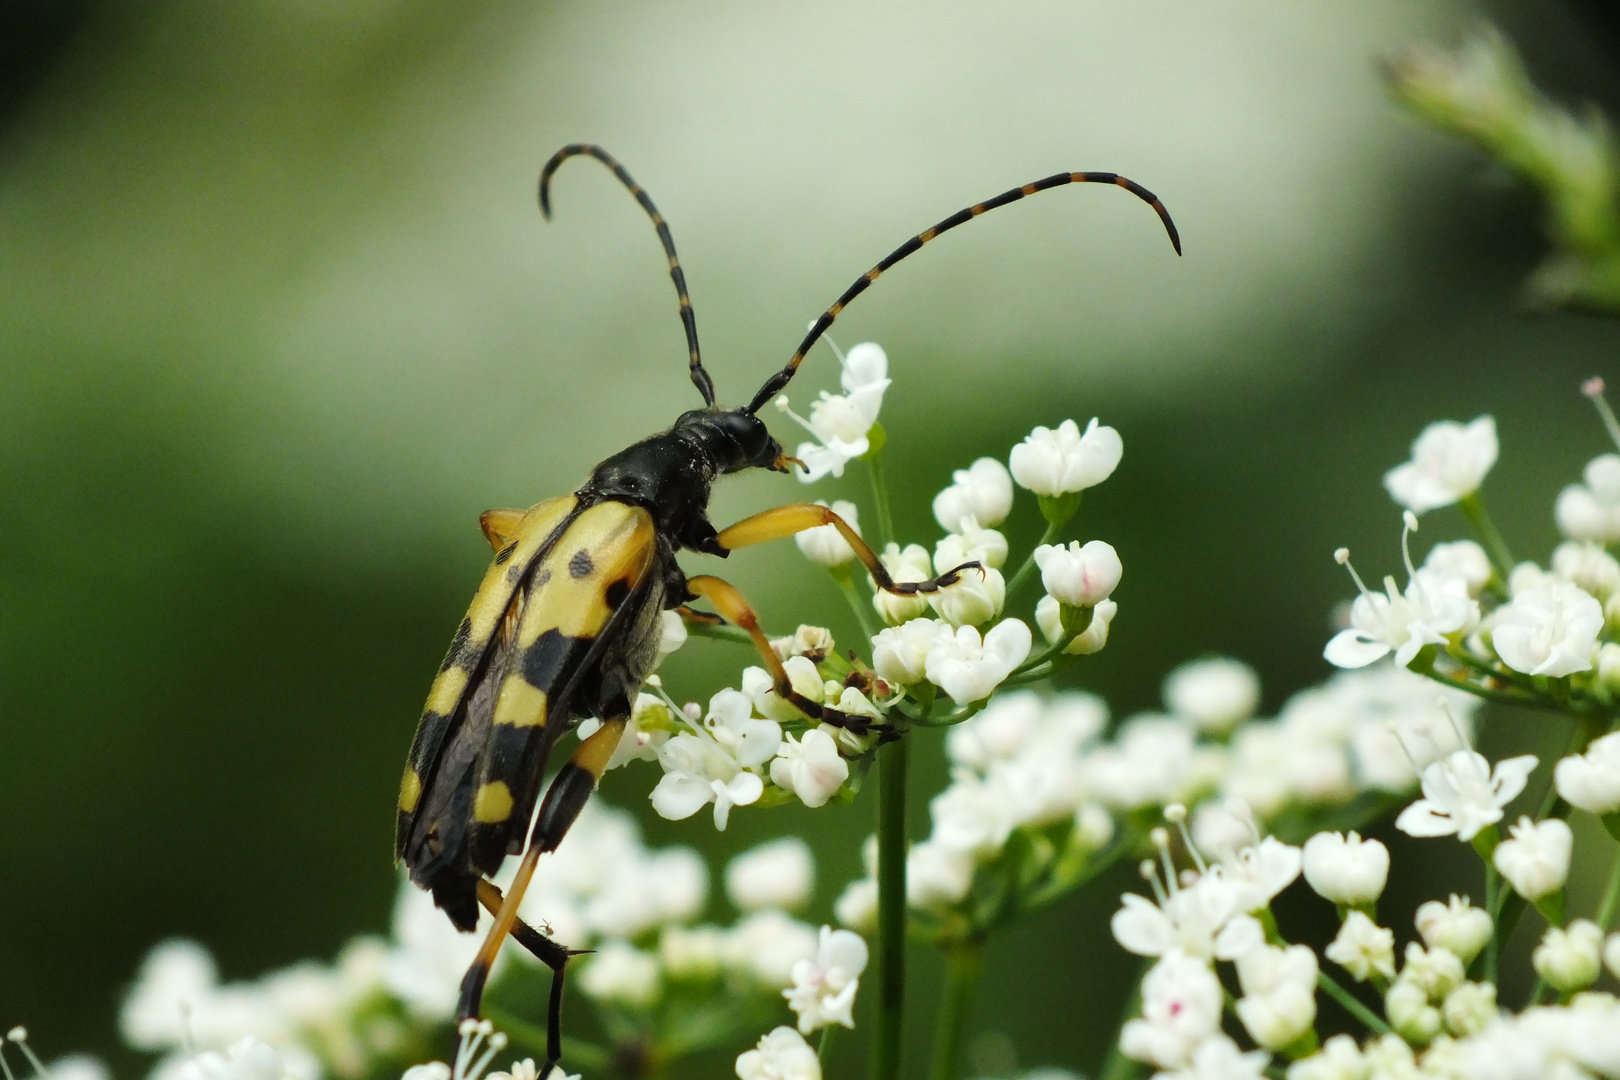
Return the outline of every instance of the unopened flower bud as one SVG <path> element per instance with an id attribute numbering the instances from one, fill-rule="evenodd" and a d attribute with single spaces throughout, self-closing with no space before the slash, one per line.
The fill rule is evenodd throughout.
<path id="1" fill-rule="evenodd" d="M 1464 965 L 1471 963 L 1488 941 L 1493 931 L 1493 920 L 1485 910 L 1472 907 L 1468 898 L 1453 894 L 1448 903 L 1433 901 L 1424 902 L 1417 910 L 1415 918 L 1416 927 L 1429 947 L 1443 949 L 1458 957 Z"/>
<path id="2" fill-rule="evenodd" d="M 1611 974 L 1620 979 L 1620 933 L 1609 934 L 1603 945 L 1602 954 L 1603 963 Z"/>
<path id="3" fill-rule="evenodd" d="M 889 543 L 880 555 L 880 561 L 894 581 L 898 583 L 924 581 L 932 576 L 931 560 L 926 548 L 913 543 L 902 550 L 897 544 Z M 905 596 L 895 595 L 880 589 L 873 595 L 873 605 L 878 614 L 892 627 L 927 613 L 928 608 L 927 598 L 919 595 Z"/>
<path id="4" fill-rule="evenodd" d="M 1597 676 L 1599 684 L 1612 695 L 1620 695 L 1620 644 L 1606 642 L 1599 647 L 1597 661 Z M 1620 614 L 1620 591 L 1611 598 L 1610 604 L 1615 607 L 1616 612 Z M 1608 610 L 1606 606 L 1606 620 L 1608 617 Z"/>
<path id="5" fill-rule="evenodd" d="M 1395 966 L 1393 947 L 1394 937 L 1391 930 L 1379 927 L 1361 911 L 1352 911 L 1344 921 L 1336 938 L 1323 952 L 1326 957 L 1343 967 L 1358 981 L 1364 981 L 1375 973 L 1387 978 L 1394 978 Z"/>
<path id="6" fill-rule="evenodd" d="M 970 517 L 985 527 L 993 527 L 1005 520 L 1010 510 L 1013 497 L 1012 478 L 998 459 L 979 458 L 968 469 L 952 472 L 953 484 L 938 493 L 933 502 L 933 512 L 941 527 L 952 533 L 960 532 L 964 519 Z"/>
<path id="7" fill-rule="evenodd" d="M 1065 547 L 1056 545 L 1042 545 L 1036 548 L 1033 557 L 1042 574 L 1042 581 L 1048 593 L 1067 605 L 1074 607 L 1093 607 L 1110 596 L 1122 577 L 1122 564 L 1115 549 L 1105 542 L 1093 540 L 1082 546 L 1077 540 Z"/>
<path id="8" fill-rule="evenodd" d="M 1552 566 L 1554 573 L 1572 582 L 1602 602 L 1620 589 L 1620 565 L 1601 544 L 1570 542 L 1562 543 L 1552 554 Z"/>
<path id="9" fill-rule="evenodd" d="M 1526 816 L 1510 828 L 1511 838 L 1502 842 L 1496 847 L 1493 857 L 1495 867 L 1520 895 L 1531 901 L 1538 900 L 1562 889 L 1568 876 L 1573 842 L 1573 835 L 1568 823 L 1554 817 L 1536 824 Z"/>
<path id="10" fill-rule="evenodd" d="M 838 530 L 836 525 L 828 524 L 798 532 L 794 538 L 802 553 L 811 561 L 830 568 L 841 566 L 854 557 L 854 551 Z M 856 505 L 847 501 L 840 500 L 831 504 L 831 509 L 848 524 L 856 533 L 860 534 Z M 817 505 L 828 505 L 819 500 Z"/>
<path id="11" fill-rule="evenodd" d="M 1487 554 L 1480 545 L 1470 539 L 1452 542 L 1436 544 L 1426 557 L 1423 564 L 1424 568 L 1436 570 L 1461 577 L 1466 582 L 1469 594 L 1476 597 L 1493 573 Z"/>
<path id="12" fill-rule="evenodd" d="M 1602 737 L 1591 743 L 1585 753 L 1564 758 L 1556 764 L 1554 776 L 1558 795 L 1578 808 L 1600 816 L 1611 813 L 1620 808 L 1620 731 Z M 1620 646 L 1606 645 L 1605 649 L 1620 650 Z"/>
<path id="13" fill-rule="evenodd" d="M 951 636 L 951 627 L 935 619 L 917 618 L 879 632 L 873 639 L 873 667 L 881 678 L 900 686 L 909 686 L 924 682 L 926 675 L 926 661 L 929 651 L 945 636 Z"/>
<path id="14" fill-rule="evenodd" d="M 929 595 L 926 601 L 940 617 L 954 626 L 979 626 L 998 615 L 1005 601 L 1006 583 L 1000 571 L 987 566 L 963 571 L 956 583 Z"/>
<path id="15" fill-rule="evenodd" d="M 1532 955 L 1533 968 L 1546 982 L 1562 993 L 1571 993 L 1591 985 L 1600 974 L 1600 953 L 1603 943 L 1603 931 L 1590 920 L 1574 920 L 1566 929 L 1549 928 Z"/>
<path id="16" fill-rule="evenodd" d="M 1107 644 L 1110 625 L 1117 612 L 1117 602 L 1111 599 L 1100 602 L 1092 611 L 1090 622 L 1063 650 L 1067 655 L 1090 655 L 1100 651 Z M 1035 614 L 1037 622 L 1048 642 L 1055 643 L 1069 636 L 1063 625 L 1063 606 L 1054 596 L 1046 595 L 1038 602 Z"/>
<path id="17" fill-rule="evenodd" d="M 1101 425 L 1093 418 L 1083 435 L 1074 420 L 1066 420 L 1055 430 L 1037 426 L 1022 443 L 1012 449 L 1009 460 L 1011 475 L 1018 484 L 1037 494 L 1052 496 L 1081 491 L 1102 482 L 1115 470 L 1122 456 L 1122 441 L 1116 429 Z"/>
<path id="18" fill-rule="evenodd" d="M 1463 980 L 1465 972 L 1460 958 L 1446 949 L 1439 947 L 1425 949 L 1414 942 L 1407 945 L 1400 980 L 1419 987 L 1432 1001 L 1440 1001 L 1452 988 Z"/>
<path id="19" fill-rule="evenodd" d="M 1222 657 L 1213 657 L 1184 663 L 1172 671 L 1165 681 L 1163 695 L 1166 705 L 1172 713 L 1188 717 L 1203 731 L 1222 735 L 1253 714 L 1260 701 L 1260 687 L 1258 677 L 1252 668 L 1238 660 Z"/>
<path id="20" fill-rule="evenodd" d="M 1451 990 L 1445 997 L 1442 1008 L 1442 1015 L 1446 1029 L 1455 1036 L 1461 1037 L 1477 1034 L 1497 1018 L 1496 986 L 1490 983 L 1463 982 Z"/>
<path id="21" fill-rule="evenodd" d="M 1081 805 L 1076 812 L 1072 842 L 1087 851 L 1099 851 L 1111 840 L 1114 830 L 1113 818 L 1102 806 L 1094 802 L 1088 802 Z"/>
<path id="22" fill-rule="evenodd" d="M 1410 1044 L 1424 1046 L 1440 1032 L 1443 1020 L 1440 1011 L 1429 1003 L 1429 996 L 1419 985 L 1403 977 L 1394 981 L 1385 997 L 1386 1015 L 1394 1031 Z"/>
<path id="23" fill-rule="evenodd" d="M 1389 853 L 1383 844 L 1375 839 L 1364 840 L 1352 830 L 1348 835 L 1329 832 L 1317 833 L 1306 842 L 1303 849 L 1303 872 L 1308 883 L 1318 894 L 1334 903 L 1355 906 L 1372 903 L 1383 891 L 1389 871 Z"/>

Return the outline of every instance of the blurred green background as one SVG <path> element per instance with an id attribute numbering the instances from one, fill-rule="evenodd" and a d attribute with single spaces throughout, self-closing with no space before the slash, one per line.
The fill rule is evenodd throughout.
<path id="1" fill-rule="evenodd" d="M 695 404 L 663 260 L 641 211 L 594 163 L 571 164 L 556 181 L 556 221 L 543 225 L 532 199 L 539 164 L 564 141 L 601 141 L 645 184 L 674 228 L 722 401 L 741 400 L 790 353 L 808 321 L 893 244 L 963 205 L 1058 169 L 1118 170 L 1156 190 L 1181 226 L 1187 257 L 1176 260 L 1148 209 L 1108 188 L 1072 189 L 1016 205 L 931 247 L 850 308 L 834 336 L 885 344 L 895 381 L 884 407 L 901 533 L 931 544 L 930 496 L 977 455 L 1000 456 L 1034 424 L 1098 415 L 1124 433 L 1125 463 L 1086 503 L 1076 535 L 1111 540 L 1127 566 L 1112 643 L 1084 675 L 1122 714 L 1153 705 L 1167 668 L 1209 650 L 1241 656 L 1262 672 L 1269 708 L 1328 673 L 1319 653 L 1349 584 L 1328 553 L 1347 543 L 1365 574 L 1397 568 L 1399 515 L 1378 484 L 1426 421 L 1495 413 L 1504 451 L 1486 493 L 1520 557 L 1547 557 L 1553 496 L 1606 441 L 1577 384 L 1595 372 L 1617 379 L 1615 323 L 1524 311 L 1517 287 L 1543 250 L 1536 201 L 1472 150 L 1421 128 L 1387 99 L 1375 63 L 1386 49 L 1497 19 L 1553 94 L 1620 106 L 1620 32 L 1607 4 L 1234 0 L 1224 3 L 476 3 L 357 0 L 141 4 L 80 1 L 0 9 L 0 864 L 0 1024 L 27 1021 L 43 1054 L 93 1049 L 133 1075 L 139 1061 L 117 1046 L 115 1006 L 146 949 L 169 934 L 198 937 L 234 979 L 338 948 L 351 934 L 385 927 L 396 881 L 388 857 L 398 771 L 432 672 L 488 558 L 476 515 L 569 490 L 596 461 Z M 1134 965 L 1106 936 L 1111 887 L 1059 908 L 993 945 L 976 1030 L 1006 1034 L 1024 1064 L 1092 1065 Z M 786 830 L 807 831 L 823 854 L 817 920 L 851 875 L 872 810 L 737 812 L 731 832 L 652 817 L 649 767 L 611 776 L 606 797 L 639 812 L 654 843 L 691 842 L 719 857 Z M 853 636 L 834 588 L 785 543 L 726 566 L 776 631 L 809 620 Z M 676 693 L 705 698 L 747 661 L 733 646 L 701 642 L 665 668 Z M 725 484 L 714 504 L 720 522 L 806 494 L 793 480 L 757 475 Z M 921 739 L 916 827 L 943 776 L 937 740 Z M 836 373 L 823 349 L 791 389 L 801 409 Z M 918 954 L 917 1036 L 925 1041 L 933 958 Z M 1462 532 L 1460 516 L 1431 514 L 1418 547 Z M 867 502 L 858 473 L 810 493 Z M 1039 530 L 1028 499 L 1006 530 L 1026 546 Z"/>

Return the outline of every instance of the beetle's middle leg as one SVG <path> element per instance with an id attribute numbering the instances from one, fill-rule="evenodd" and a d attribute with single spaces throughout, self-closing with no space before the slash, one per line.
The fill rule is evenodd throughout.
<path id="1" fill-rule="evenodd" d="M 956 583 L 964 572 L 982 567 L 978 561 L 965 562 L 934 578 L 913 582 L 897 582 L 893 580 L 876 553 L 847 522 L 829 508 L 818 504 L 803 503 L 784 505 L 749 517 L 719 532 L 717 538 L 720 546 L 727 551 L 793 535 L 808 529 L 828 525 L 834 526 L 869 572 L 878 588 L 895 595 L 910 596 L 931 594 Z"/>
<path id="2" fill-rule="evenodd" d="M 624 731 L 628 717 L 623 715 L 605 720 L 599 729 L 584 740 L 548 787 L 526 849 L 508 891 L 494 906 L 494 923 L 463 979 L 456 1017 L 457 1022 L 478 1016 L 484 988 L 498 951 L 508 934 L 515 934 L 523 945 L 530 946 L 530 928 L 519 929 L 518 908 L 531 880 L 541 854 L 555 850 L 595 788 Z M 560 1018 L 561 966 L 554 966 L 552 1014 Z M 560 1057 L 560 1031 L 553 1031 L 548 1021 L 548 1055 L 554 1060 Z M 500 892 L 490 893 L 480 887 L 480 898 L 487 906 Z M 549 943 L 563 952 L 565 963 L 567 950 Z"/>
<path id="3" fill-rule="evenodd" d="M 547 1061 L 536 1080 L 544 1080 L 561 1059 L 561 1011 L 565 971 L 568 961 L 582 951 L 569 949 L 529 925 L 520 918 L 513 921 L 512 938 L 549 968 L 553 974 L 548 1006 L 547 1023 Z M 478 882 L 478 899 L 493 917 L 505 900 L 498 886 L 486 879 Z"/>

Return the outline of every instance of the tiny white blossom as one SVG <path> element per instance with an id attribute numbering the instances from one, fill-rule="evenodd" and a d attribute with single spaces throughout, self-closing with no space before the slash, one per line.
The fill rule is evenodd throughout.
<path id="1" fill-rule="evenodd" d="M 1048 594 L 1072 607 L 1092 607 L 1109 597 L 1117 586 L 1122 576 L 1122 563 L 1115 549 L 1105 541 L 1093 540 L 1083 545 L 1077 540 L 1066 545 L 1039 545 L 1032 555 L 1041 572 L 1043 584 Z"/>
<path id="2" fill-rule="evenodd" d="M 1464 1036 L 1476 1034 L 1484 1030 L 1497 1020 L 1499 1015 L 1496 1000 L 1496 985 L 1489 983 L 1480 983 L 1463 981 L 1445 995 L 1441 1009 L 1442 1017 L 1446 1027 L 1453 1035 Z"/>
<path id="3" fill-rule="evenodd" d="M 1471 540 L 1437 543 L 1424 559 L 1423 567 L 1459 577 L 1465 581 L 1470 595 L 1477 597 L 1480 591 L 1491 578 L 1493 570 L 1487 555 L 1479 544 Z"/>
<path id="4" fill-rule="evenodd" d="M 981 637 L 979 631 L 971 626 L 960 626 L 952 637 L 941 639 L 929 652 L 924 662 L 928 679 L 958 703 L 966 704 L 987 698 L 1029 654 L 1033 639 L 1028 628 L 1021 620 L 1009 618 L 997 624 Z"/>
<path id="5" fill-rule="evenodd" d="M 1602 602 L 1606 600 L 1620 588 L 1620 563 L 1599 544 L 1568 541 L 1560 545 L 1554 550 L 1551 562 L 1553 573 L 1573 583 Z"/>
<path id="6" fill-rule="evenodd" d="M 1223 734 L 1254 713 L 1260 701 L 1259 678 L 1250 666 L 1234 659 L 1223 657 L 1212 657 L 1183 663 L 1171 672 L 1164 683 L 1163 698 L 1170 711 L 1190 718 L 1204 732 Z"/>
<path id="7" fill-rule="evenodd" d="M 979 458 L 967 469 L 952 472 L 953 483 L 938 493 L 932 503 L 934 517 L 947 532 L 961 532 L 963 520 L 969 517 L 982 526 L 993 527 L 1005 520 L 1010 510 L 1013 497 L 1012 478 L 1000 461 L 992 458 Z"/>
<path id="8" fill-rule="evenodd" d="M 1121 907 L 1111 918 L 1110 928 L 1115 938 L 1127 951 L 1143 956 L 1164 956 L 1177 953 L 1204 960 L 1216 955 L 1216 937 L 1226 925 L 1245 910 L 1246 890 L 1228 880 L 1219 872 L 1213 871 L 1199 877 L 1192 885 L 1171 892 L 1157 905 L 1134 893 L 1123 894 Z"/>
<path id="9" fill-rule="evenodd" d="M 1315 991 L 1318 971 L 1315 953 L 1302 944 L 1279 949 L 1269 945 L 1261 945 L 1237 956 L 1235 961 L 1243 995 L 1236 1005 L 1237 1014 L 1249 1033 L 1259 1045 L 1272 1050 L 1279 1050 L 1295 1041 L 1313 1026 L 1316 1014 Z"/>
<path id="10" fill-rule="evenodd" d="M 1554 776 L 1558 795 L 1578 808 L 1600 816 L 1610 814 L 1620 808 L 1620 731 L 1600 737 L 1590 744 L 1584 754 L 1566 757 L 1556 764 Z"/>
<path id="11" fill-rule="evenodd" d="M 984 566 L 998 569 L 1004 565 L 1009 549 L 1005 536 L 994 528 L 981 527 L 971 516 L 963 520 L 960 530 L 949 533 L 936 544 L 933 560 L 934 571 L 942 575 L 973 560 Z"/>
<path id="12" fill-rule="evenodd" d="M 181 1080 L 284 1080 L 286 1073 L 281 1056 L 276 1049 L 252 1035 L 246 1035 L 232 1043 L 224 1053 L 206 1051 L 193 1055 L 177 1071 Z"/>
<path id="13" fill-rule="evenodd" d="M 815 864 L 809 845 L 798 837 L 788 836 L 755 847 L 733 858 L 727 865 L 724 879 L 726 895 L 738 910 L 750 911 L 766 907 L 793 910 L 808 902 L 814 887 Z"/>
<path id="14" fill-rule="evenodd" d="M 910 907 L 925 910 L 947 907 L 965 898 L 971 886 L 975 868 L 975 861 L 970 851 L 931 839 L 911 846 L 907 854 L 907 900 Z"/>
<path id="15" fill-rule="evenodd" d="M 1600 973 L 1600 954 L 1603 943 L 1603 931 L 1592 921 L 1577 918 L 1565 928 L 1549 927 L 1532 956 L 1533 968 L 1546 982 L 1561 993 L 1571 993 L 1585 988 L 1595 982 Z"/>
<path id="16" fill-rule="evenodd" d="M 833 395 L 823 391 L 811 407 L 808 421 L 793 417 L 820 442 L 800 444 L 795 454 L 805 465 L 798 475 L 802 482 L 809 483 L 828 475 L 841 476 L 847 463 L 866 454 L 870 448 L 868 433 L 878 417 L 884 393 L 892 381 L 887 378 L 887 361 L 885 351 L 875 343 L 865 342 L 853 346 L 840 360 L 842 370 L 840 381 L 845 391 L 843 395 Z M 784 398 L 778 398 L 778 406 L 788 412 Z"/>
<path id="17" fill-rule="evenodd" d="M 1155 1074 L 1153 1080 L 1264 1080 L 1270 1057 L 1264 1050 L 1243 1051 L 1226 1035 L 1218 1033 L 1207 1038 L 1195 1048 L 1188 1063 L 1183 1068 Z"/>
<path id="18" fill-rule="evenodd" d="M 744 770 L 711 736 L 682 732 L 658 748 L 659 761 L 666 773 L 650 795 L 654 810 L 667 819 L 680 820 L 693 815 L 704 806 L 713 803 L 716 828 L 724 831 L 732 806 L 753 804 L 763 792 L 763 782 L 757 774 Z"/>
<path id="19" fill-rule="evenodd" d="M 1515 594 L 1509 603 L 1496 611 L 1490 640 L 1498 656 L 1509 667 L 1527 674 L 1561 676 L 1591 669 L 1591 655 L 1604 624 L 1603 606 L 1592 596 L 1573 583 L 1562 581 Z"/>
<path id="20" fill-rule="evenodd" d="M 1065 654 L 1080 655 L 1091 655 L 1101 650 L 1107 643 L 1111 623 L 1117 612 L 1117 602 L 1111 599 L 1100 602 L 1093 610 L 1092 619 L 1086 630 L 1076 636 L 1063 650 Z M 1061 602 L 1051 595 L 1044 595 L 1037 605 L 1035 615 L 1038 624 L 1049 643 L 1056 644 L 1067 636 L 1061 624 Z"/>
<path id="21" fill-rule="evenodd" d="M 945 637 L 954 635 L 953 629 L 944 621 L 922 618 L 917 618 L 880 631 L 873 638 L 873 666 L 879 676 L 891 683 L 901 686 L 910 686 L 923 682 L 926 677 L 926 660 L 929 653 Z"/>
<path id="22" fill-rule="evenodd" d="M 1456 985 L 1465 979 L 1465 969 L 1459 957 L 1444 948 L 1438 947 L 1426 949 L 1412 941 L 1406 945 L 1400 978 L 1413 983 L 1424 991 L 1431 1000 L 1439 1001 Z"/>
<path id="23" fill-rule="evenodd" d="M 836 740 L 819 728 L 805 732 L 799 739 L 787 735 L 776 758 L 770 763 L 770 776 L 777 787 L 797 796 L 805 806 L 813 808 L 823 806 L 842 786 L 849 777 L 849 765 L 839 753 Z"/>
<path id="24" fill-rule="evenodd" d="M 802 719 L 802 715 L 792 703 L 777 693 L 772 676 L 761 667 L 749 666 L 742 672 L 741 691 L 752 703 L 753 709 L 771 721 L 790 722 Z M 820 703 L 824 700 L 825 682 L 813 661 L 802 655 L 788 657 L 782 664 L 792 689 L 812 701 Z M 740 706 L 733 704 L 727 708 L 728 719 L 741 725 L 746 718 Z M 755 728 L 762 736 L 765 729 Z"/>
<path id="25" fill-rule="evenodd" d="M 1421 1046 L 1427 1044 L 1442 1029 L 1443 1017 L 1439 1010 L 1430 1000 L 1430 995 L 1418 984 L 1405 978 L 1396 978 L 1385 995 L 1385 1014 L 1394 1032 L 1409 1043 Z"/>
<path id="26" fill-rule="evenodd" d="M 1493 862 L 1496 868 L 1521 896 L 1533 901 L 1562 889 L 1568 876 L 1574 835 L 1568 824 L 1560 819 L 1550 818 L 1538 823 L 1525 816 L 1510 828 L 1511 838 L 1499 843 L 1493 854 Z"/>
<path id="27" fill-rule="evenodd" d="M 775 909 L 764 909 L 746 916 L 736 924 L 727 943 L 727 964 L 734 969 L 744 971 L 764 987 L 779 991 L 792 984 L 792 966 L 802 959 L 815 957 L 818 937 L 816 928 Z"/>
<path id="28" fill-rule="evenodd" d="M 1594 458 L 1584 469 L 1584 485 L 1569 485 L 1561 491 L 1555 503 L 1555 517 L 1559 530 L 1572 540 L 1609 544 L 1620 540 L 1620 455 L 1610 453 Z"/>
<path id="29" fill-rule="evenodd" d="M 1251 912 L 1264 908 L 1300 875 L 1303 862 L 1302 849 L 1269 836 L 1236 851 L 1220 852 L 1221 866 L 1228 881 L 1241 890 L 1239 905 L 1241 910 Z"/>
<path id="30" fill-rule="evenodd" d="M 999 570 L 986 566 L 963 571 L 956 583 L 928 595 L 927 602 L 941 618 L 954 626 L 979 626 L 1000 614 L 1005 601 L 1006 581 Z"/>
<path id="31" fill-rule="evenodd" d="M 1171 1069 L 1187 1065 L 1198 1046 L 1219 1030 L 1222 1008 L 1222 988 L 1214 974 L 1204 962 L 1179 952 L 1171 952 L 1163 957 L 1144 978 L 1141 985 L 1142 1017 L 1128 1021 L 1121 1030 L 1119 1047 L 1127 1056 Z"/>
<path id="32" fill-rule="evenodd" d="M 1350 608 L 1350 627 L 1336 634 L 1324 649 L 1324 658 L 1340 668 L 1360 668 L 1394 651 L 1396 664 L 1406 667 L 1426 645 L 1446 645 L 1451 636 L 1463 632 L 1478 620 L 1479 608 L 1462 577 L 1426 567 L 1412 572 L 1405 593 L 1398 591 L 1394 578 L 1386 575 L 1383 594 L 1363 590 Z"/>
<path id="33" fill-rule="evenodd" d="M 1458 750 L 1424 768 L 1422 775 L 1423 797 L 1406 808 L 1396 820 L 1396 827 L 1414 837 L 1433 837 L 1454 835 L 1468 843 L 1482 828 L 1501 820 L 1504 807 L 1522 791 L 1538 760 L 1533 754 L 1502 760 L 1493 769 L 1483 756 L 1471 750 Z"/>
<path id="34" fill-rule="evenodd" d="M 1413 443 L 1411 460 L 1387 472 L 1383 484 L 1397 503 L 1417 514 L 1452 504 L 1476 491 L 1496 461 L 1499 449 L 1494 419 L 1487 414 L 1465 426 L 1450 420 L 1429 424 Z"/>
<path id="35" fill-rule="evenodd" d="M 830 568 L 844 565 L 854 557 L 854 551 L 833 523 L 804 530 L 796 534 L 794 539 L 801 552 L 811 561 Z M 852 503 L 842 499 L 832 503 L 830 508 L 859 535 L 860 531 L 857 507 Z M 816 505 L 829 505 L 819 499 Z"/>
<path id="36" fill-rule="evenodd" d="M 931 557 L 926 548 L 917 544 L 908 545 L 903 549 L 894 543 L 889 543 L 879 555 L 880 561 L 894 582 L 901 583 L 925 581 L 933 576 Z M 920 595 L 901 596 L 879 589 L 873 595 L 873 607 L 891 627 L 923 615 L 928 609 L 927 597 Z"/>
<path id="37" fill-rule="evenodd" d="M 1358 981 L 1364 981 L 1375 972 L 1387 979 L 1395 976 L 1394 937 L 1392 930 L 1378 926 L 1362 911 L 1351 911 L 1341 926 L 1336 938 L 1324 950 L 1324 955 L 1347 970 Z"/>
<path id="38" fill-rule="evenodd" d="M 620 940 L 611 940 L 597 947 L 579 977 L 582 990 L 593 999 L 645 1007 L 658 999 L 660 992 L 660 968 L 657 958 Z"/>
<path id="39" fill-rule="evenodd" d="M 1303 871 L 1308 883 L 1319 895 L 1335 903 L 1356 906 L 1374 902 L 1383 891 L 1389 872 L 1389 851 L 1376 839 L 1363 840 L 1354 830 L 1347 835 L 1331 832 L 1318 832 L 1305 843 L 1303 851 Z"/>
<path id="40" fill-rule="evenodd" d="M 872 933 L 876 927 L 878 886 L 876 880 L 868 877 L 854 880 L 847 885 L 834 904 L 834 912 L 840 924 L 860 933 Z M 908 877 L 908 895 L 911 886 Z"/>
<path id="41" fill-rule="evenodd" d="M 703 726 L 719 747 L 741 767 L 750 768 L 762 765 L 776 755 L 782 739 L 781 726 L 773 720 L 754 718 L 753 703 L 748 695 L 738 690 L 724 689 L 712 696 Z M 808 664 L 809 660 L 799 657 L 792 659 Z"/>
<path id="42" fill-rule="evenodd" d="M 793 985 L 782 992 L 790 1007 L 798 1016 L 798 1028 L 802 1035 L 833 1024 L 855 1027 L 852 1010 L 861 974 L 868 963 L 868 948 L 861 936 L 848 930 L 836 930 L 824 925 L 820 931 L 816 957 L 796 962 L 792 971 Z"/>
<path id="43" fill-rule="evenodd" d="M 743 1052 L 736 1060 L 735 1071 L 739 1080 L 822 1080 L 822 1073 L 817 1053 L 794 1028 L 785 1025 L 776 1028 L 761 1038 L 755 1049 Z"/>
<path id="44" fill-rule="evenodd" d="M 1341 1033 L 1327 1039 L 1317 1054 L 1291 1063 L 1286 1074 L 1287 1080 L 1370 1080 L 1370 1069 L 1354 1039 Z"/>
<path id="45" fill-rule="evenodd" d="M 1489 913 L 1482 909 L 1472 907 L 1468 898 L 1452 894 L 1448 903 L 1429 901 L 1419 906 L 1415 914 L 1415 924 L 1426 945 L 1432 948 L 1442 948 L 1457 956 L 1464 965 L 1470 964 L 1489 940 L 1493 930 L 1493 923 Z"/>
<path id="46" fill-rule="evenodd" d="M 1083 435 L 1074 420 L 1065 420 L 1055 431 L 1038 425 L 1023 442 L 1012 449 L 1009 460 L 1011 475 L 1019 485 L 1039 495 L 1053 496 L 1081 491 L 1104 481 L 1113 473 L 1122 456 L 1122 440 L 1115 429 L 1101 425 L 1093 417 Z"/>

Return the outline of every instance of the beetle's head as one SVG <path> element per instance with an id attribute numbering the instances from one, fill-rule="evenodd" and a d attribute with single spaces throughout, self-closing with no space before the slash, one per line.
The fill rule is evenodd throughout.
<path id="1" fill-rule="evenodd" d="M 701 446 L 720 474 L 727 474 L 749 468 L 765 468 L 785 472 L 792 459 L 786 457 L 782 447 L 758 417 L 744 410 L 701 409 L 688 411 L 677 419 L 673 430 Z"/>

